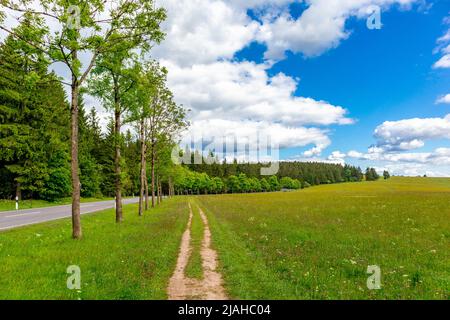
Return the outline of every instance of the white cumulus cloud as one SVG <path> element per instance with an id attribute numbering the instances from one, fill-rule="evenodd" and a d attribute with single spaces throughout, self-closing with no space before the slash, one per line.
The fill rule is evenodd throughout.
<path id="1" fill-rule="evenodd" d="M 291 51 L 297 53 L 302 53 L 307 56 L 314 56 L 319 55 L 328 50 L 337 47 L 341 42 L 349 37 L 352 31 L 346 29 L 346 22 L 350 17 L 365 18 L 373 13 L 372 6 L 378 6 L 383 9 L 387 9 L 393 5 L 399 5 L 406 8 L 419 1 L 414 0 L 307 0 L 308 7 L 297 19 L 293 18 L 288 11 L 285 10 L 278 13 L 272 13 L 263 18 L 263 24 L 258 33 L 258 40 L 265 43 L 269 47 L 265 55 L 267 59 L 279 60 L 283 58 L 286 51 Z"/>
<path id="2" fill-rule="evenodd" d="M 450 139 L 450 114 L 449 114 L 443 118 L 418 118 L 395 121 L 388 121 L 377 127 L 374 134 L 375 138 L 378 140 L 378 147 L 388 151 L 393 150 L 408 150 L 417 149 L 424 146 L 425 140 Z"/>
<path id="3" fill-rule="evenodd" d="M 450 26 L 446 31 L 444 35 L 440 37 L 437 41 L 438 46 L 435 50 L 435 52 L 439 52 L 443 55 L 433 66 L 433 68 L 437 69 L 442 68 L 450 68 Z M 443 23 L 446 25 L 450 25 L 450 16 L 444 19 Z"/>
<path id="4" fill-rule="evenodd" d="M 450 104 L 450 94 L 447 94 L 442 96 L 437 99 L 436 103 L 441 104 Z"/>
<path id="5" fill-rule="evenodd" d="M 214 118 L 233 120 L 250 119 L 256 121 L 269 121 L 291 126 L 306 125 L 352 124 L 353 120 L 347 117 L 347 110 L 340 106 L 336 106 L 324 101 L 320 101 L 310 98 L 293 96 L 298 86 L 298 81 L 281 73 L 271 78 L 267 73 L 265 65 L 251 62 L 238 62 L 224 61 L 207 64 L 200 64 L 187 67 L 181 67 L 169 61 L 163 61 L 170 71 L 169 76 L 169 85 L 180 103 L 192 110 L 191 117 L 195 120 L 202 120 Z"/>
<path id="6" fill-rule="evenodd" d="M 281 149 L 288 147 L 303 147 L 311 145 L 315 148 L 322 150 L 330 145 L 331 142 L 327 135 L 326 130 L 316 128 L 296 127 L 291 127 L 263 121 L 259 122 L 248 120 L 237 120 L 210 119 L 194 121 L 188 132 L 184 137 L 181 145 L 196 146 L 196 149 L 215 150 L 218 155 L 227 158 L 242 158 L 246 152 L 253 152 L 263 149 L 275 148 L 277 152 Z M 253 161 L 257 159 L 252 158 Z"/>

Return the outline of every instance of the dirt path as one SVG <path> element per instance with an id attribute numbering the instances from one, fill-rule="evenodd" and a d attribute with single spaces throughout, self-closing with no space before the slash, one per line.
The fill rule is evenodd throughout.
<path id="1" fill-rule="evenodd" d="M 224 300 L 228 299 L 223 286 L 223 282 L 221 274 L 216 271 L 218 262 L 218 256 L 216 251 L 211 248 L 211 233 L 209 227 L 207 218 L 203 211 L 199 208 L 200 215 L 204 225 L 204 237 L 202 241 L 201 255 L 202 259 L 203 274 L 204 276 L 202 280 L 188 278 L 185 274 L 185 270 L 192 250 L 190 245 L 191 239 L 191 227 L 193 215 L 191 204 L 189 204 L 190 215 L 186 231 L 183 233 L 179 254 L 175 271 L 169 282 L 168 293 L 169 300 L 185 300 L 189 299 L 206 300 Z"/>

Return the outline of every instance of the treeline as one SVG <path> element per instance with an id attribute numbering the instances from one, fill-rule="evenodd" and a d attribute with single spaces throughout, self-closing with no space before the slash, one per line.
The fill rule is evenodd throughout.
<path id="1" fill-rule="evenodd" d="M 178 170 L 173 183 L 174 190 L 176 195 L 201 194 L 243 193 L 264 192 L 272 192 L 279 191 L 283 189 L 292 190 L 297 190 L 303 188 L 307 188 L 311 186 L 308 182 L 304 182 L 288 177 L 284 177 L 279 180 L 277 176 L 263 177 L 264 178 L 249 177 L 243 173 L 236 175 L 231 175 L 227 177 L 212 177 L 205 173 L 195 172 L 181 166 Z"/>
<path id="2" fill-rule="evenodd" d="M 68 144 L 70 137 L 70 125 L 69 108 L 63 88 L 55 74 L 48 72 L 49 63 L 40 52 L 34 51 L 12 37 L 8 37 L 0 46 L 0 198 L 11 198 L 15 195 L 29 197 L 34 197 L 51 200 L 60 195 L 67 196 L 71 192 Z M 24 32 L 21 26 L 17 32 Z"/>
<path id="3" fill-rule="evenodd" d="M 298 180 L 303 185 L 307 184 L 312 185 L 328 184 L 346 182 L 356 182 L 364 180 L 364 175 L 361 169 L 355 166 L 313 162 L 279 162 L 279 169 L 275 176 L 279 179 L 287 177 Z M 191 152 L 191 161 L 184 166 L 195 172 L 204 173 L 211 177 L 218 177 L 223 179 L 227 179 L 232 176 L 237 176 L 244 173 L 247 177 L 261 179 L 265 177 L 261 175 L 261 169 L 269 167 L 269 163 L 240 163 L 236 161 L 229 163 L 226 161 L 220 161 L 211 153 L 208 159 L 215 159 L 214 163 L 203 157 L 197 152 Z M 190 151 L 184 151 L 185 153 Z"/>
<path id="4" fill-rule="evenodd" d="M 62 85 L 54 73 L 48 72 L 49 62 L 39 55 L 35 56 L 27 53 L 21 41 L 9 36 L 0 46 L 0 199 L 13 199 L 16 195 L 21 199 L 41 199 L 49 201 L 56 201 L 70 196 L 72 191 L 70 160 L 70 141 L 71 143 L 69 104 Z M 147 209 L 149 198 L 153 193 L 153 202 L 157 202 L 160 191 L 169 192 L 170 168 L 173 164 L 170 157 L 176 133 L 186 126 L 184 109 L 173 102 L 172 96 L 166 87 L 166 71 L 153 61 L 145 65 L 134 77 L 141 77 L 138 86 L 136 81 L 128 92 L 141 97 L 134 105 L 129 104 L 125 112 L 121 110 L 120 118 L 111 117 L 106 132 L 102 132 L 99 118 L 95 109 L 85 112 L 83 95 L 79 95 L 78 134 L 78 155 L 80 186 L 80 196 L 85 197 L 117 197 L 118 190 L 126 196 L 137 196 L 142 191 L 145 195 Z M 105 84 L 97 77 L 89 82 L 92 91 Z M 122 133 L 116 123 L 122 122 L 134 127 Z M 108 95 L 97 90 L 96 94 L 100 99 L 109 100 Z M 102 75 L 102 66 L 98 66 L 93 70 Z M 153 92 L 152 96 L 146 95 L 143 91 Z M 158 186 L 153 185 L 159 180 Z M 115 108 L 112 113 L 115 117 Z"/>
<path id="5" fill-rule="evenodd" d="M 56 75 L 48 71 L 49 63 L 40 55 L 34 56 L 28 55 L 20 42 L 9 36 L 0 47 L 0 199 L 11 199 L 17 196 L 26 199 L 32 198 L 53 201 L 70 196 L 72 192 L 70 164 L 70 127 L 69 106 L 65 92 Z M 102 132 L 95 109 L 86 115 L 81 99 L 79 117 L 79 158 L 81 190 L 81 197 L 111 197 L 115 196 L 114 153 L 114 123 L 111 119 L 106 134 Z M 123 170 L 121 176 L 125 195 L 137 195 L 139 191 L 139 167 L 140 163 L 139 142 L 129 130 L 120 137 Z"/>

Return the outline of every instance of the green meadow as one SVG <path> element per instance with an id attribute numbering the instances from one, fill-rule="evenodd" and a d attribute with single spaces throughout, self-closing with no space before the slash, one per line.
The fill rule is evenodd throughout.
<path id="1" fill-rule="evenodd" d="M 84 239 L 74 241 L 71 237 L 71 219 L 65 219 L 17 229 L 0 233 L 0 299 L 166 299 L 167 282 L 175 267 L 180 239 L 188 221 L 188 207 L 184 199 L 174 199 L 170 201 L 165 201 L 162 205 L 141 217 L 137 215 L 137 205 L 124 206 L 124 223 L 119 225 L 115 223 L 115 213 L 112 209 L 82 217 Z M 81 291 L 67 290 L 66 281 L 70 275 L 65 272 L 70 265 L 78 265 L 81 270 Z"/>
<path id="2" fill-rule="evenodd" d="M 192 242 L 192 253 L 186 273 L 191 278 L 202 278 L 201 259 L 199 253 L 203 230 L 197 206 L 201 207 L 208 217 L 214 248 L 218 252 L 220 269 L 228 296 L 237 299 L 450 299 L 450 179 L 412 178 L 393 178 L 387 181 L 324 185 L 294 192 L 178 197 L 164 201 L 162 205 L 145 213 L 144 217 L 137 217 L 137 205 L 125 205 L 125 222 L 119 226 L 114 223 L 114 211 L 110 210 L 83 216 L 83 239 L 79 241 L 71 240 L 70 218 L 17 229 L 0 233 L 0 299 L 166 299 L 168 281 L 174 270 L 182 234 L 186 227 L 189 215 L 188 202 L 191 201 L 194 215 L 191 228 Z M 82 287 L 79 292 L 66 289 L 67 269 L 71 264 L 81 267 Z M 368 265 L 381 267 L 381 290 L 367 289 Z"/>
<path id="3" fill-rule="evenodd" d="M 208 215 L 215 247 L 219 252 L 221 267 L 230 296 L 241 299 L 450 299 L 450 179 L 406 178 L 393 178 L 387 181 L 326 185 L 291 193 L 209 196 L 196 198 Z M 367 269 L 370 264 L 381 268 L 381 290 L 369 290 L 367 286 Z"/>

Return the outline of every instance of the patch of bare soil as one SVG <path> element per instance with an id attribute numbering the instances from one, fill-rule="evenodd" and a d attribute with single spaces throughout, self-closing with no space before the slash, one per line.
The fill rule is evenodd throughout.
<path id="1" fill-rule="evenodd" d="M 190 299 L 201 300 L 226 300 L 228 298 L 223 287 L 223 280 L 221 274 L 217 272 L 218 260 L 217 252 L 211 248 L 211 233 L 209 227 L 207 218 L 203 211 L 199 208 L 200 215 L 204 225 L 204 236 L 202 242 L 201 255 L 202 259 L 203 275 L 204 275 L 202 280 L 188 278 L 185 274 L 185 270 L 192 250 L 191 245 L 191 227 L 193 214 L 191 205 L 189 204 L 190 215 L 186 231 L 183 234 L 178 258 L 176 268 L 169 282 L 168 293 L 169 300 L 186 300 Z"/>

